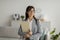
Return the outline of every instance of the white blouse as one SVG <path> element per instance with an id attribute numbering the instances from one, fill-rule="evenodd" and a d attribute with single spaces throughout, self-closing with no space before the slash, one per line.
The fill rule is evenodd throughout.
<path id="1" fill-rule="evenodd" d="M 27 20 L 29 23 L 30 30 L 32 30 L 32 24 L 33 18 L 30 22 L 29 20 L 30 19 Z"/>

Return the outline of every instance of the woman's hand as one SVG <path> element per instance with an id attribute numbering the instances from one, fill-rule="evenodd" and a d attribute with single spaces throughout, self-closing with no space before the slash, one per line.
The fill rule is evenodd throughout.
<path id="1" fill-rule="evenodd" d="M 30 32 L 26 32 L 28 33 L 24 35 L 24 38 L 28 38 L 32 35 L 32 31 L 28 31 Z"/>
<path id="2" fill-rule="evenodd" d="M 31 36 L 32 35 L 32 31 L 28 32 L 29 35 Z"/>
<path id="3" fill-rule="evenodd" d="M 24 37 L 25 38 L 29 38 L 31 36 L 29 34 L 25 34 Z"/>

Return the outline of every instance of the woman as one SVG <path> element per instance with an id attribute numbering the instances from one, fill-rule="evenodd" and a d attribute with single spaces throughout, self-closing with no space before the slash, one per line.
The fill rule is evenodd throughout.
<path id="1" fill-rule="evenodd" d="M 30 31 L 29 29 L 27 33 L 22 32 L 21 25 L 18 32 L 18 34 L 24 38 L 26 39 L 24 40 L 39 40 L 39 39 L 42 35 L 42 28 L 40 26 L 39 20 L 36 19 L 34 15 L 35 11 L 35 8 L 32 6 L 28 6 L 26 9 L 25 17 L 26 15 L 25 21 L 28 21 L 30 26 Z"/>

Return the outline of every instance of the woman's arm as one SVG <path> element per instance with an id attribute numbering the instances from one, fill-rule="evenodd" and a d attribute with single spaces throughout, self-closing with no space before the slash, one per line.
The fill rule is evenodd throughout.
<path id="1" fill-rule="evenodd" d="M 18 31 L 18 35 L 23 36 L 27 33 L 23 32 L 22 31 L 21 25 Z"/>
<path id="2" fill-rule="evenodd" d="M 18 31 L 18 35 L 23 36 L 25 38 L 31 37 L 29 36 L 33 34 L 32 33 L 28 31 L 29 32 L 22 32 L 22 30 L 21 25 Z M 30 33 L 30 34 L 29 35 L 29 33 Z"/>
<path id="3" fill-rule="evenodd" d="M 33 34 L 30 38 L 40 38 L 42 36 L 43 30 L 41 26 L 40 27 L 40 23 L 41 22 L 37 21 L 37 31 L 38 29 L 37 33 Z"/>

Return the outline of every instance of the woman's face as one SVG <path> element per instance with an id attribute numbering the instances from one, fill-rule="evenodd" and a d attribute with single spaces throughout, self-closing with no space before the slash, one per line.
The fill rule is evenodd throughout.
<path id="1" fill-rule="evenodd" d="M 33 8 L 28 12 L 28 16 L 30 17 L 33 17 L 35 12 Z"/>

